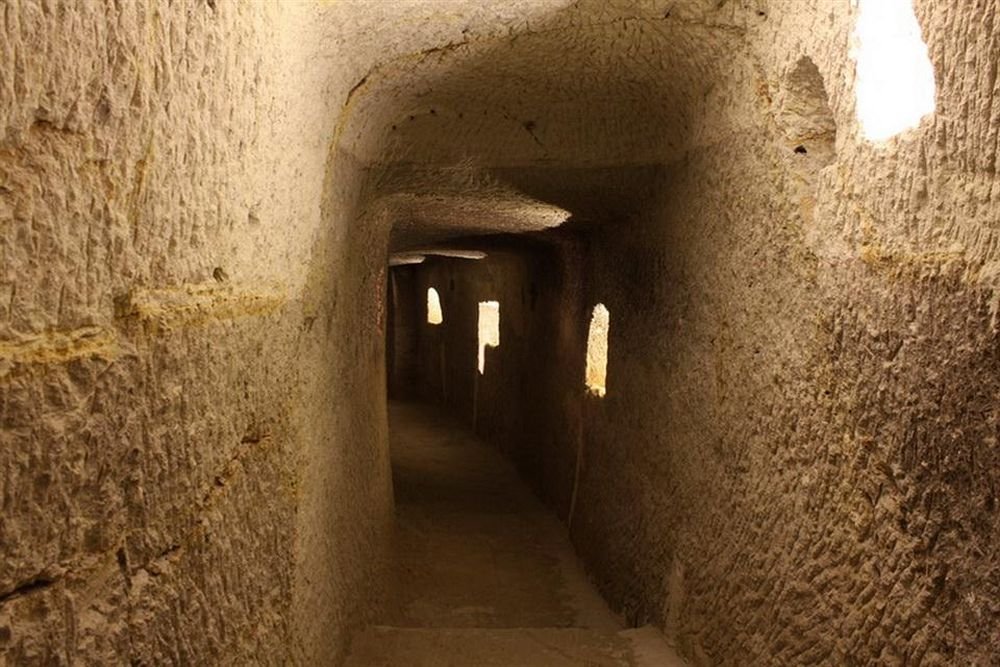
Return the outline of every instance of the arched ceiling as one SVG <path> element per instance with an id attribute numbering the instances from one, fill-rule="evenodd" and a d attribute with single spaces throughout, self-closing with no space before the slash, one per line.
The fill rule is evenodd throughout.
<path id="1" fill-rule="evenodd" d="M 397 58 L 370 71 L 353 90 L 340 128 L 340 148 L 370 167 L 372 195 L 393 221 L 393 247 L 401 248 L 462 235 L 539 230 L 556 226 L 568 218 L 598 220 L 627 217 L 630 205 L 646 196 L 658 166 L 675 160 L 692 146 L 718 140 L 721 131 L 711 123 L 724 115 L 724 107 L 752 104 L 754 85 L 734 86 L 755 76 L 742 39 L 748 26 L 761 18 L 760 0 L 662 0 L 628 3 L 587 0 L 566 7 L 556 4 L 552 12 L 509 34 L 473 37 Z"/>

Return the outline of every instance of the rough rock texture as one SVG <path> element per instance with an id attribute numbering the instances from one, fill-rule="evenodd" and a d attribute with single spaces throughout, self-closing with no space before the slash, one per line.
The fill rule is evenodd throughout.
<path id="1" fill-rule="evenodd" d="M 342 650 L 341 630 L 368 605 L 364 583 L 377 573 L 390 503 L 380 382 L 366 376 L 336 373 L 346 362 L 338 333 L 350 326 L 378 335 L 377 308 L 335 303 L 311 274 L 338 281 L 341 292 L 379 293 L 378 271 L 365 272 L 321 247 L 320 229 L 345 223 L 358 181 L 345 180 L 339 190 L 324 189 L 334 119 L 353 77 L 350 66 L 323 71 L 310 66 L 322 49 L 335 53 L 343 43 L 321 43 L 315 7 L 257 3 L 67 3 L 14 1 L 0 11 L 0 295 L 0 499 L 0 662 L 7 664 L 276 664 L 329 660 Z M 377 242 L 360 235 L 340 239 L 336 255 L 351 251 L 380 267 L 384 253 Z M 350 390 L 372 399 L 369 405 L 333 407 L 329 397 Z M 364 358 L 377 371 L 378 345 L 367 344 Z M 343 209 L 322 211 L 323 191 Z"/>
<path id="2" fill-rule="evenodd" d="M 356 160 L 335 157 L 335 123 L 349 90 L 374 59 L 392 51 L 346 37 L 371 34 L 365 22 L 381 21 L 362 6 L 297 3 L 57 3 L 14 0 L 0 11 L 0 499 L 0 661 L 7 664 L 324 663 L 344 649 L 342 630 L 363 620 L 386 541 L 390 503 L 379 339 L 385 242 L 375 228 L 352 224 L 361 187 Z M 354 394 L 358 403 L 335 399 Z"/>
<path id="3" fill-rule="evenodd" d="M 522 3 L 484 9 L 476 3 L 260 2 L 197 1 L 108 3 L 11 0 L 0 9 L 0 567 L 0 660 L 8 664 L 329 663 L 344 651 L 346 631 L 362 622 L 374 600 L 388 534 L 391 503 L 382 376 L 386 247 L 390 219 L 373 202 L 368 166 L 375 158 L 344 143 L 355 94 L 371 71 L 455 40 L 458 34 L 502 36 L 553 5 Z M 534 201 L 514 192 L 512 202 Z"/>
<path id="4" fill-rule="evenodd" d="M 611 600 L 637 620 L 656 619 L 701 663 L 988 664 L 1000 652 L 997 374 L 998 186 L 997 1 L 914 0 L 938 79 L 938 109 L 919 128 L 878 147 L 861 139 L 853 109 L 852 4 L 837 0 L 650 0 L 235 2 L 224 0 L 110 3 L 9 0 L 0 10 L 0 657 L 9 664 L 331 663 L 376 600 L 391 511 L 383 378 L 387 247 L 403 250 L 466 234 L 550 230 L 537 245 L 454 267 L 462 298 L 493 291 L 501 303 L 502 347 L 488 350 L 486 381 L 475 387 L 464 333 L 436 361 L 420 356 L 425 392 L 436 368 L 445 395 L 488 432 L 527 428 L 531 447 L 511 454 L 572 524 L 574 539 Z M 596 300 L 608 304 L 612 325 L 607 398 L 584 398 L 582 378 L 587 316 Z M 474 307 L 443 292 L 446 328 Z M 440 267 L 414 270 L 425 283 Z"/>
<path id="5" fill-rule="evenodd" d="M 419 381 L 425 395 L 445 399 L 499 444 L 521 431 L 523 447 L 509 453 L 536 487 L 571 523 L 574 542 L 611 601 L 637 624 L 655 620 L 699 664 L 993 664 L 1000 651 L 1000 559 L 997 292 L 996 77 L 995 2 L 971 8 L 927 0 L 914 3 L 937 71 L 938 111 L 917 129 L 876 147 L 861 138 L 853 111 L 852 10 L 848 3 L 773 1 L 757 5 L 731 2 L 695 15 L 621 19 L 613 30 L 627 48 L 610 56 L 590 39 L 559 50 L 560 66 L 529 71 L 566 73 L 574 64 L 572 46 L 605 54 L 610 64 L 569 79 L 582 87 L 626 60 L 636 77 L 646 74 L 639 34 L 701 35 L 699 41 L 663 40 L 654 95 L 664 106 L 662 125 L 645 123 L 650 106 L 626 97 L 618 111 L 640 116 L 631 126 L 647 142 L 629 145 L 627 132 L 606 147 L 607 133 L 573 125 L 609 121 L 598 100 L 570 120 L 555 99 L 549 116 L 530 111 L 541 144 L 563 150 L 548 167 L 501 150 L 494 173 L 573 214 L 563 230 L 540 237 L 549 247 L 492 253 L 490 240 L 470 239 L 464 246 L 491 252 L 484 261 L 436 260 L 394 271 L 417 293 L 454 282 L 456 293 L 443 292 L 445 324 L 419 330 Z M 597 301 L 611 310 L 608 397 L 586 396 L 583 380 L 587 321 Z M 475 380 L 474 302 L 487 298 L 501 301 L 501 345 L 488 360 L 485 377 Z M 624 180 L 632 201 L 593 201 L 579 186 L 621 191 Z M 419 145 L 438 157 L 450 146 L 446 136 Z M 675 55 L 689 66 L 659 69 Z M 519 294 L 539 294 L 534 312 Z"/>

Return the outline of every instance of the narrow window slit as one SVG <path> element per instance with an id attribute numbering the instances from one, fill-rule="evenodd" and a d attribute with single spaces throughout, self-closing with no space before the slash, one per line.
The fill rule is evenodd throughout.
<path id="1" fill-rule="evenodd" d="M 434 287 L 428 289 L 427 294 L 427 322 L 431 324 L 436 325 L 443 323 L 443 314 L 439 294 Z"/>
<path id="2" fill-rule="evenodd" d="M 478 373 L 485 374 L 485 347 L 499 347 L 500 341 L 499 319 L 500 315 L 498 301 L 485 301 L 479 303 L 478 318 Z"/>
<path id="3" fill-rule="evenodd" d="M 606 395 L 606 383 L 608 348 L 609 318 L 609 312 L 605 306 L 599 303 L 594 308 L 588 334 L 585 383 L 588 389 L 592 394 L 602 397 Z"/>

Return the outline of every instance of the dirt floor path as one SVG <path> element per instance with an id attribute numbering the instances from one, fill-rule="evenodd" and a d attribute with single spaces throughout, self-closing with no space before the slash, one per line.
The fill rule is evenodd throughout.
<path id="1" fill-rule="evenodd" d="M 434 408 L 412 404 L 391 404 L 390 423 L 397 524 L 395 571 L 395 598 L 381 621 L 356 635 L 347 664 L 351 667 L 529 667 L 596 666 L 677 667 L 683 665 L 654 628 L 624 630 L 621 621 L 612 614 L 586 577 L 575 556 L 563 525 L 535 498 L 500 454 Z"/>

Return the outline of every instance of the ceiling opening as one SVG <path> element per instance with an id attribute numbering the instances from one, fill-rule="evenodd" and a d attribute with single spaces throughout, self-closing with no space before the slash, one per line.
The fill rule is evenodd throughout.
<path id="1" fill-rule="evenodd" d="M 923 118 L 934 112 L 936 87 L 933 68 L 911 0 L 860 0 L 855 36 L 855 55 L 857 66 L 856 96 L 858 117 L 865 137 L 874 142 L 882 142 L 918 125 Z"/>

